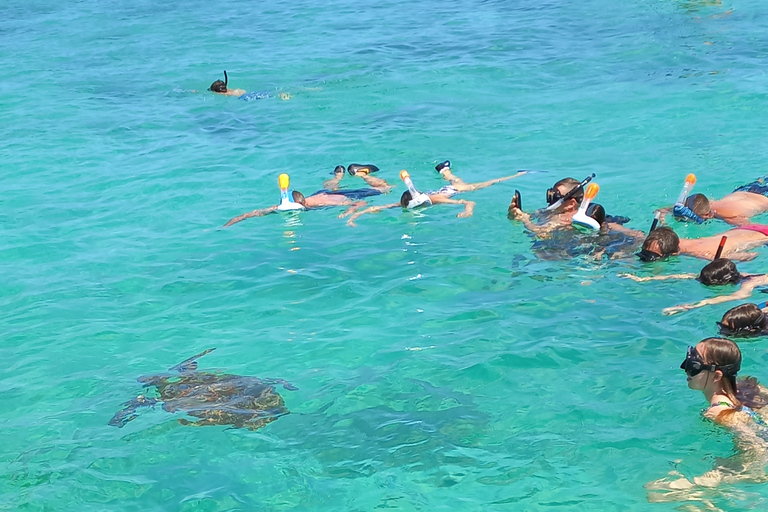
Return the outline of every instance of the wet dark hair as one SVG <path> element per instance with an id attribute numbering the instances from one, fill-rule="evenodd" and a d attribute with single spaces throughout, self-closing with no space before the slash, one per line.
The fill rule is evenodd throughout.
<path id="1" fill-rule="evenodd" d="M 212 92 L 221 93 L 227 93 L 228 76 L 226 70 L 224 73 L 225 81 L 219 80 L 214 81 L 209 88 Z"/>
<path id="2" fill-rule="evenodd" d="M 685 205 L 701 218 L 709 214 L 711 210 L 710 201 L 702 194 L 698 193 L 690 196 L 686 199 Z"/>
<path id="3" fill-rule="evenodd" d="M 715 285 L 736 284 L 740 282 L 742 277 L 734 262 L 726 258 L 718 258 L 703 267 L 698 279 L 703 285 Z"/>
<path id="4" fill-rule="evenodd" d="M 735 335 L 744 336 L 755 336 L 768 334 L 768 318 L 756 304 L 750 303 L 746 303 L 735 307 L 729 310 L 723 315 L 722 319 L 718 324 L 722 334 L 733 336 Z"/>
<path id="5" fill-rule="evenodd" d="M 292 197 L 294 202 L 306 207 L 305 202 L 305 197 L 301 192 L 297 191 L 292 191 Z"/>
<path id="6" fill-rule="evenodd" d="M 561 186 L 565 187 L 566 191 L 563 195 L 564 195 L 571 191 L 575 187 L 579 186 L 581 182 L 573 178 L 569 177 L 560 180 L 554 184 L 553 189 L 556 189 Z M 575 200 L 579 205 L 582 201 L 584 196 L 584 188 L 580 187 L 579 189 L 571 198 Z"/>
<path id="7" fill-rule="evenodd" d="M 643 243 L 642 250 L 648 250 L 653 241 L 657 242 L 662 256 L 673 254 L 679 251 L 679 238 L 673 230 L 668 225 L 654 230 L 648 235 Z"/>
<path id="8" fill-rule="evenodd" d="M 409 191 L 405 191 L 402 195 L 400 199 L 400 203 L 402 207 L 403 208 L 407 208 L 409 203 L 412 199 L 412 195 Z"/>
<path id="9" fill-rule="evenodd" d="M 589 205 L 586 211 L 586 215 L 592 218 L 596 221 L 602 226 L 604 224 L 606 215 L 604 207 L 602 205 L 595 203 Z"/>

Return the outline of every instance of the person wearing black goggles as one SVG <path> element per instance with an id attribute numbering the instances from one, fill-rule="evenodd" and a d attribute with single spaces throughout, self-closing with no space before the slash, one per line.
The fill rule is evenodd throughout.
<path id="1" fill-rule="evenodd" d="M 721 483 L 734 483 L 738 481 L 765 481 L 765 462 L 762 455 L 765 451 L 765 442 L 755 435 L 755 430 L 766 428 L 762 417 L 754 410 L 764 407 L 768 402 L 765 390 L 752 378 L 740 379 L 737 386 L 736 376 L 740 368 L 742 357 L 739 348 L 733 341 L 723 338 L 708 338 L 701 341 L 694 347 L 689 346 L 681 368 L 687 372 L 688 388 L 701 391 L 709 405 L 703 412 L 704 417 L 720 425 L 730 427 L 738 439 L 736 446 L 742 453 L 737 454 L 738 461 L 746 463 L 750 460 L 746 456 L 761 453 L 759 460 L 755 460 L 754 469 L 750 468 L 751 464 L 745 464 L 739 469 L 729 463 L 729 467 L 717 466 L 701 475 L 688 479 L 678 474 L 650 482 L 644 487 L 650 491 L 671 491 L 675 499 L 696 486 L 714 487 Z M 649 494 L 648 501 L 669 501 L 665 495 Z"/>
<path id="2" fill-rule="evenodd" d="M 725 313 L 720 321 L 715 323 L 718 325 L 721 334 L 729 336 L 737 336 L 742 337 L 768 335 L 768 316 L 764 313 L 767 308 L 766 303 L 757 304 L 747 303 L 732 308 Z"/>
<path id="3" fill-rule="evenodd" d="M 685 360 L 680 366 L 686 373 L 689 379 L 689 387 L 692 378 L 698 375 L 703 371 L 714 372 L 720 371 L 723 376 L 735 377 L 740 367 L 740 362 L 723 365 L 711 364 L 706 364 L 704 360 L 695 347 L 688 346 Z"/>

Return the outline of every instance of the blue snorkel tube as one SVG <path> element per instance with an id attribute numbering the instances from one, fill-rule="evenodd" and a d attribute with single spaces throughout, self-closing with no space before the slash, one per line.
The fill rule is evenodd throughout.
<path id="1" fill-rule="evenodd" d="M 691 173 L 687 175 L 684 186 L 678 199 L 673 208 L 672 212 L 675 217 L 681 220 L 688 219 L 700 224 L 705 223 L 704 219 L 697 215 L 687 204 L 688 197 L 696 181 L 695 175 Z"/>

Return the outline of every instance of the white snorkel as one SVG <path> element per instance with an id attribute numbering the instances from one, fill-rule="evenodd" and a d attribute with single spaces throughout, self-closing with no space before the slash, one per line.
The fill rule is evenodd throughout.
<path id="1" fill-rule="evenodd" d="M 598 230 L 600 229 L 600 225 L 597 220 L 587 215 L 586 212 L 590 203 L 595 197 L 599 191 L 599 185 L 592 183 L 586 188 L 584 198 L 577 212 L 573 215 L 572 220 L 573 225 L 577 227 L 582 227 L 590 229 Z"/>
<path id="2" fill-rule="evenodd" d="M 406 207 L 409 209 L 415 208 L 421 206 L 430 206 L 432 203 L 429 196 L 417 190 L 414 185 L 407 170 L 402 170 L 400 174 L 401 179 L 403 180 L 411 195 L 411 199 Z"/>
<path id="3" fill-rule="evenodd" d="M 281 194 L 280 204 L 277 206 L 277 210 L 281 211 L 294 210 L 303 210 L 304 206 L 293 201 L 292 195 L 288 188 L 290 184 L 290 179 L 288 174 L 283 173 L 279 175 L 278 182 Z"/>
<path id="4" fill-rule="evenodd" d="M 684 206 L 689 195 L 692 189 L 696 182 L 696 176 L 692 173 L 687 175 L 686 179 L 682 190 L 675 205 L 680 206 Z"/>

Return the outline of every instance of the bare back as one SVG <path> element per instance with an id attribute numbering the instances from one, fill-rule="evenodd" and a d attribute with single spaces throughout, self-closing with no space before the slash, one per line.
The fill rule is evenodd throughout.
<path id="1" fill-rule="evenodd" d="M 346 197 L 340 194 L 328 194 L 323 193 L 314 195 L 305 198 L 305 204 L 307 208 L 316 208 L 328 206 L 336 206 L 352 204 L 352 201 Z"/>
<path id="2" fill-rule="evenodd" d="M 714 211 L 716 217 L 729 223 L 737 225 L 743 225 L 749 223 L 749 218 L 756 215 L 768 211 L 768 198 L 760 194 L 749 192 L 738 191 L 727 195 L 719 200 L 711 201 L 711 207 Z"/>
<path id="3" fill-rule="evenodd" d="M 721 238 L 726 235 L 727 239 L 721 257 L 726 258 L 733 254 L 749 250 L 763 245 L 768 244 L 768 236 L 759 232 L 750 230 L 736 228 L 721 234 L 703 238 L 695 239 L 680 239 L 680 252 L 690 254 L 697 257 L 708 259 L 713 259 L 718 249 Z"/>

